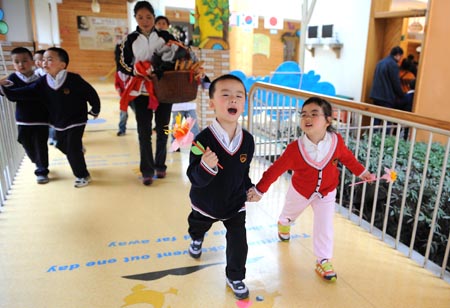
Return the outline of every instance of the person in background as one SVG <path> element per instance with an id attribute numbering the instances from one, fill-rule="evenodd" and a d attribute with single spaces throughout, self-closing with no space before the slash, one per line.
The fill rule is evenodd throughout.
<path id="1" fill-rule="evenodd" d="M 249 171 L 255 148 L 253 136 L 238 124 L 239 118 L 244 111 L 246 96 L 245 86 L 239 78 L 232 75 L 223 75 L 214 80 L 209 87 L 210 107 L 214 109 L 216 117 L 213 123 L 199 133 L 194 141 L 205 148 L 203 155 L 198 155 L 191 151 L 187 175 L 191 183 L 190 195 L 191 205 L 191 212 L 188 217 L 189 233 L 192 240 L 189 249 L 190 256 L 195 259 L 200 258 L 205 234 L 215 222 L 221 221 L 227 230 L 226 237 L 226 283 L 232 290 L 236 298 L 245 300 L 249 295 L 249 290 L 243 281 L 246 273 L 246 264 L 248 247 L 245 228 L 247 192 L 253 185 L 249 176 Z"/>
<path id="2" fill-rule="evenodd" d="M 402 99 L 398 101 L 397 108 L 404 111 L 411 112 L 412 112 L 412 108 L 414 99 L 416 82 L 416 79 L 413 79 L 410 81 L 408 93 L 407 91 Z M 402 130 L 402 135 L 404 140 L 408 140 L 409 136 L 409 129 L 410 128 L 406 127 Z"/>
<path id="3" fill-rule="evenodd" d="M 35 65 L 35 71 L 33 72 L 39 76 L 44 76 L 46 73 L 42 65 L 43 57 L 45 50 L 41 49 L 36 51 L 33 57 Z M 55 130 L 53 127 L 49 126 L 49 132 L 48 143 L 51 145 L 56 145 Z"/>
<path id="4" fill-rule="evenodd" d="M 389 55 L 377 63 L 375 70 L 372 86 L 370 93 L 370 97 L 375 105 L 390 108 L 395 108 L 395 104 L 397 100 L 402 98 L 404 94 L 401 87 L 398 63 L 403 55 L 403 49 L 398 46 L 392 48 Z M 375 119 L 374 124 L 376 125 L 380 125 L 381 121 L 380 119 Z"/>
<path id="5" fill-rule="evenodd" d="M 46 74 L 45 70 L 43 68 L 42 64 L 43 56 L 45 52 L 45 50 L 41 49 L 42 50 L 37 50 L 34 54 L 33 58 L 35 66 L 35 68 L 34 73 L 38 75 L 38 76 L 42 76 Z"/>
<path id="6" fill-rule="evenodd" d="M 95 118 L 97 117 L 100 111 L 100 99 L 95 89 L 79 75 L 66 70 L 69 63 L 69 55 L 64 49 L 56 47 L 51 47 L 45 51 L 43 59 L 43 66 L 47 74 L 39 79 L 34 83 L 24 87 L 14 88 L 3 86 L 2 88 L 8 98 L 14 100 L 21 99 L 25 101 L 30 101 L 29 105 L 35 104 L 34 100 L 43 99 L 48 108 L 50 123 L 56 130 L 57 148 L 66 155 L 69 164 L 75 177 L 74 187 L 78 188 L 87 186 L 91 180 L 90 173 L 88 172 L 85 160 L 82 139 L 89 114 Z M 88 113 L 87 102 L 92 108 Z M 6 83 L 0 83 L 2 86 Z"/>
<path id="7" fill-rule="evenodd" d="M 122 44 L 120 58 L 120 71 L 130 76 L 131 80 L 126 88 L 121 100 L 121 110 L 126 110 L 129 104 L 134 107 L 139 138 L 140 158 L 140 170 L 142 174 L 142 183 L 147 186 L 152 185 L 154 174 L 158 178 L 166 178 L 166 164 L 168 136 L 165 132 L 170 122 L 172 104 L 159 104 L 154 92 L 150 77 L 154 72 L 152 65 L 154 54 L 164 49 L 169 41 L 175 41 L 174 37 L 166 31 L 158 31 L 154 28 L 155 18 L 153 6 L 148 1 L 137 1 L 134 7 L 134 16 L 138 25 L 135 31 L 127 35 Z M 154 156 L 152 148 L 152 125 L 153 116 L 155 116 L 156 130 L 156 150 Z M 140 87 L 131 89 L 131 85 L 137 85 Z"/>
<path id="8" fill-rule="evenodd" d="M 115 48 L 115 61 L 116 65 L 115 80 L 115 88 L 121 98 L 123 92 L 125 88 L 125 85 L 129 78 L 129 76 L 120 71 L 119 67 L 120 63 L 120 56 L 121 52 L 120 48 L 121 44 L 117 44 Z M 120 120 L 119 120 L 117 136 L 122 136 L 126 134 L 126 127 L 128 119 L 128 112 L 126 111 L 120 110 Z"/>
<path id="9" fill-rule="evenodd" d="M 290 227 L 310 204 L 314 213 L 313 230 L 313 248 L 316 259 L 315 272 L 327 281 L 334 281 L 338 278 L 331 262 L 333 255 L 334 237 L 333 222 L 336 200 L 336 189 L 339 182 L 340 163 L 347 167 L 353 174 L 365 180 L 373 180 L 374 176 L 360 163 L 346 146 L 343 139 L 332 126 L 333 110 L 330 103 L 320 97 L 310 97 L 302 105 L 300 126 L 304 134 L 298 139 L 289 144 L 282 154 L 265 172 L 255 188 L 249 189 L 248 201 L 259 201 L 264 193 L 266 193 L 272 183 L 276 181 L 283 173 L 289 170 L 293 172 L 283 208 L 278 219 L 278 235 L 281 241 L 290 241 Z"/>
<path id="10" fill-rule="evenodd" d="M 169 19 L 165 16 L 157 16 L 155 20 L 155 28 L 158 30 L 163 30 L 168 31 L 169 27 L 170 27 L 170 23 Z"/>
<path id="11" fill-rule="evenodd" d="M 418 63 L 419 62 L 415 61 L 414 56 L 413 54 L 408 54 L 407 59 L 411 64 L 411 65 L 410 69 L 412 73 L 413 73 L 415 77 L 417 77 Z"/>
<path id="12" fill-rule="evenodd" d="M 49 133 L 48 124 L 49 121 L 47 108 L 42 100 L 32 103 L 25 101 L 19 97 L 13 100 L 16 101 L 16 110 L 15 114 L 18 131 L 18 137 L 17 141 L 22 145 L 27 155 L 36 167 L 34 172 L 38 184 L 45 184 L 49 182 L 49 168 L 48 170 L 49 163 L 47 142 Z M 23 87 L 35 82 L 41 78 L 33 69 L 33 56 L 30 50 L 24 47 L 16 47 L 11 52 L 11 57 L 15 72 L 9 75 L 7 79 L 12 84 L 11 89 Z"/>
<path id="13" fill-rule="evenodd" d="M 416 78 L 413 72 L 414 68 L 414 63 L 410 60 L 406 58 L 402 60 L 399 71 L 399 75 L 401 83 L 402 90 L 405 95 L 410 89 L 410 82 Z"/>

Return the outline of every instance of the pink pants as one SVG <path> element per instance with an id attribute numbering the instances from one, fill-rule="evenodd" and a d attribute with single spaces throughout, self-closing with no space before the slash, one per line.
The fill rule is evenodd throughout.
<path id="1" fill-rule="evenodd" d="M 279 222 L 283 225 L 291 225 L 300 215 L 304 211 L 308 205 L 311 205 L 314 213 L 313 232 L 313 250 L 318 260 L 325 259 L 331 259 L 333 255 L 334 237 L 333 220 L 335 212 L 335 206 L 336 190 L 332 191 L 326 196 L 321 199 L 319 195 L 314 195 L 309 199 L 307 199 L 300 194 L 293 188 L 292 184 L 290 184 L 285 199 L 285 203 L 279 218 Z"/>

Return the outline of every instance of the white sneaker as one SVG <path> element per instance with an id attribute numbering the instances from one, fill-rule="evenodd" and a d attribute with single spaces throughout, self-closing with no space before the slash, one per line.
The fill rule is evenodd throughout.
<path id="1" fill-rule="evenodd" d="M 249 291 L 247 287 L 243 281 L 241 280 L 239 280 L 233 281 L 227 278 L 226 281 L 227 285 L 231 288 L 234 294 L 237 299 L 245 299 L 249 297 Z"/>
<path id="2" fill-rule="evenodd" d="M 88 176 L 84 178 L 76 178 L 75 182 L 74 183 L 74 187 L 79 188 L 87 186 L 91 181 L 91 177 L 89 176 Z"/>

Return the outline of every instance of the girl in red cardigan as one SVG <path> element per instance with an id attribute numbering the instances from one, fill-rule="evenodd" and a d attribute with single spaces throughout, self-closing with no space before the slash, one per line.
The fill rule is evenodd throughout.
<path id="1" fill-rule="evenodd" d="M 249 201 L 259 201 L 264 193 L 268 190 L 271 184 L 277 180 L 279 176 L 291 169 L 293 173 L 286 197 L 284 206 L 278 220 L 278 235 L 281 241 L 290 241 L 290 227 L 309 204 L 314 211 L 313 240 L 314 252 L 317 258 L 315 271 L 323 278 L 330 281 L 335 281 L 337 276 L 330 261 L 333 254 L 334 237 L 333 220 L 335 209 L 336 188 L 339 182 L 339 175 L 338 162 L 342 163 L 354 174 L 365 180 L 370 180 L 375 177 L 366 170 L 364 166 L 358 162 L 351 151 L 346 147 L 342 138 L 331 125 L 332 121 L 332 106 L 325 100 L 318 97 L 312 97 L 305 101 L 302 108 L 300 125 L 304 134 L 297 140 L 288 145 L 283 153 L 264 173 L 256 188 L 249 191 L 248 195 Z"/>

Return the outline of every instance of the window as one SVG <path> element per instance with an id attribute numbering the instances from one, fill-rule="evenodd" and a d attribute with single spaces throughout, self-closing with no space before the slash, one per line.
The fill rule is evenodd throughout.
<path id="1" fill-rule="evenodd" d="M 308 38 L 317 38 L 318 36 L 318 26 L 309 26 L 308 29 Z"/>
<path id="2" fill-rule="evenodd" d="M 332 24 L 330 25 L 322 25 L 322 38 L 332 38 L 333 36 L 333 26 Z"/>

